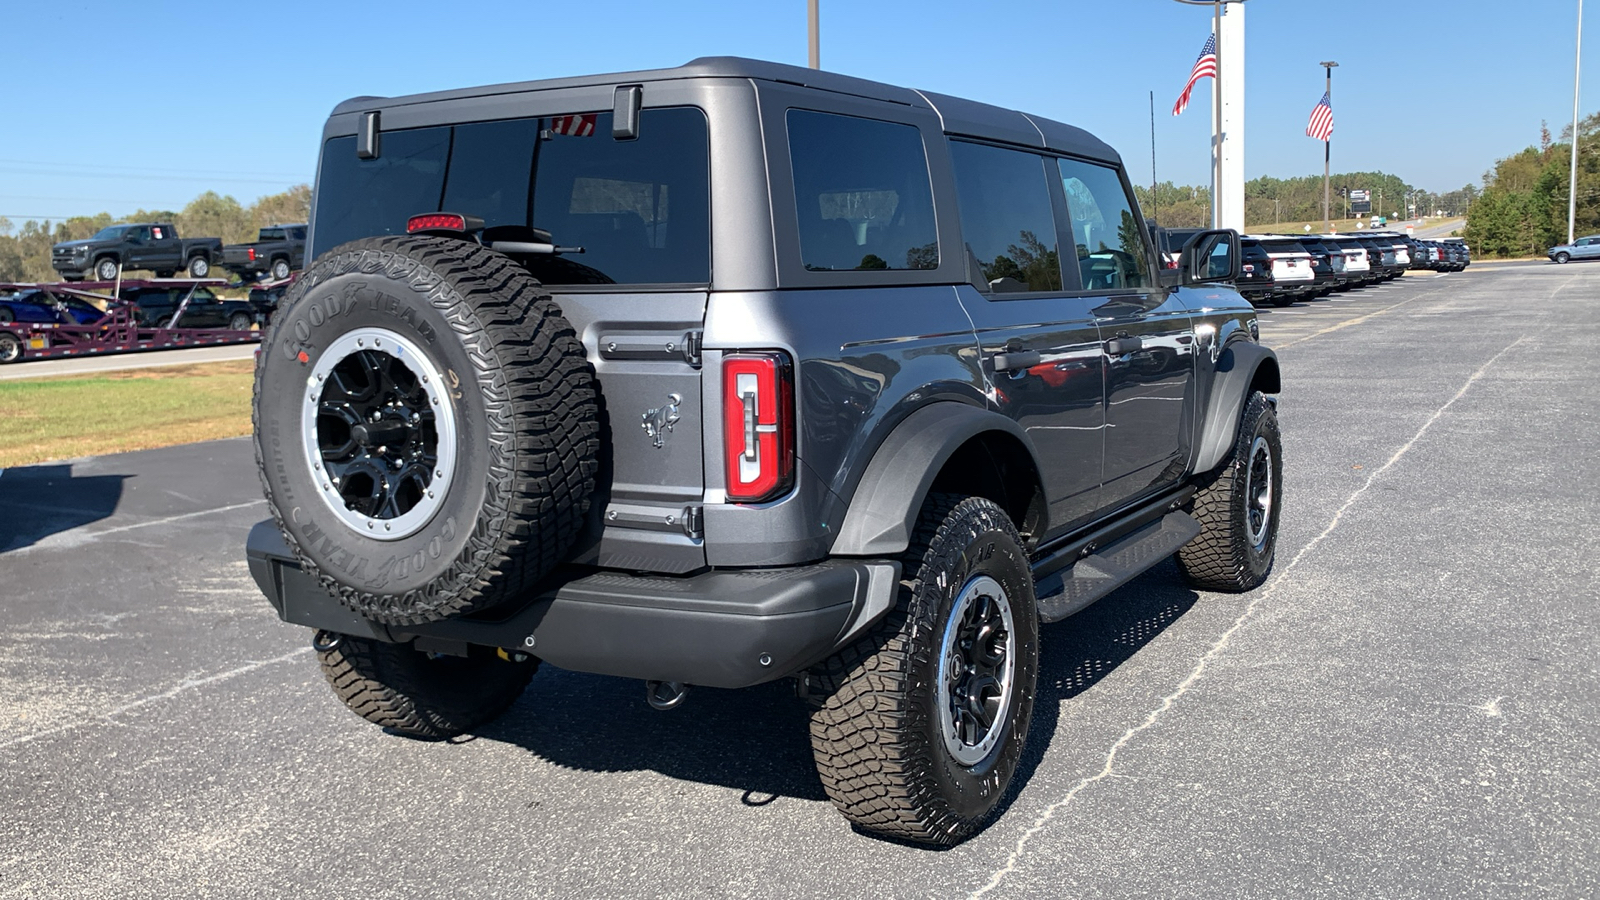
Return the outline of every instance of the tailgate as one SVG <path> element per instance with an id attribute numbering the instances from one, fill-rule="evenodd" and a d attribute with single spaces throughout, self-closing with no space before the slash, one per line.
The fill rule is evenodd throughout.
<path id="1" fill-rule="evenodd" d="M 706 565 L 701 527 L 704 480 L 701 374 L 698 350 L 707 299 L 707 292 L 573 293 L 557 293 L 556 302 L 577 331 L 599 378 L 601 394 L 601 463 L 596 500 L 575 561 L 600 566 L 668 573 L 688 572 Z"/>

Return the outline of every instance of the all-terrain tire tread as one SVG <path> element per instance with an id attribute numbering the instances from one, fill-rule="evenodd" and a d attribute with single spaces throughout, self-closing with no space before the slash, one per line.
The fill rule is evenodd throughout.
<path id="1" fill-rule="evenodd" d="M 350 710 L 373 724 L 415 737 L 436 740 L 450 738 L 477 727 L 499 716 L 522 694 L 537 667 L 537 660 L 520 663 L 483 659 L 473 660 L 475 667 L 467 685 L 449 685 L 428 675 L 425 656 L 407 646 L 344 636 L 333 648 L 317 651 L 321 668 L 334 693 Z"/>
<path id="2" fill-rule="evenodd" d="M 1247 591 L 1259 585 L 1265 576 L 1255 572 L 1250 563 L 1251 548 L 1242 524 L 1239 504 L 1246 488 L 1248 459 L 1255 432 L 1255 423 L 1264 417 L 1269 419 L 1272 432 L 1277 430 L 1275 412 L 1263 393 L 1253 391 L 1241 418 L 1234 446 L 1225 462 L 1196 496 L 1191 514 L 1201 525 L 1201 533 L 1179 549 L 1177 557 L 1182 574 L 1192 586 L 1203 590 L 1232 593 Z"/>

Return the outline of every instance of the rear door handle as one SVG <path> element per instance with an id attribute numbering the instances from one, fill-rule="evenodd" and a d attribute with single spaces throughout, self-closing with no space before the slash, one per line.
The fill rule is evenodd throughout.
<path id="1" fill-rule="evenodd" d="M 1130 337 L 1124 336 L 1110 339 L 1106 344 L 1108 354 L 1115 357 L 1135 352 L 1142 349 L 1142 339 L 1136 336 Z"/>
<path id="2" fill-rule="evenodd" d="M 1042 357 L 1040 351 L 1028 350 L 1012 350 L 992 356 L 995 372 L 1003 372 L 1028 368 L 1040 364 Z"/>

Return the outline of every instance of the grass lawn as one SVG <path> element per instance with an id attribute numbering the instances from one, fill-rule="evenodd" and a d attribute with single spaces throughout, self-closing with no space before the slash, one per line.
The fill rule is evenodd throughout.
<path id="1" fill-rule="evenodd" d="M 0 468 L 61 459 L 152 448 L 249 434 L 254 361 L 240 360 L 93 374 L 0 382 Z"/>

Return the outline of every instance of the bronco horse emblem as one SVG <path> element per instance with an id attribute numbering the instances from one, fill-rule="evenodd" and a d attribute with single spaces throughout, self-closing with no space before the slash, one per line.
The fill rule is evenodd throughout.
<path id="1" fill-rule="evenodd" d="M 656 448 L 664 447 L 666 436 L 680 419 L 679 411 L 682 398 L 680 394 L 669 393 L 667 403 L 660 407 L 651 409 L 642 415 L 642 426 Z"/>

